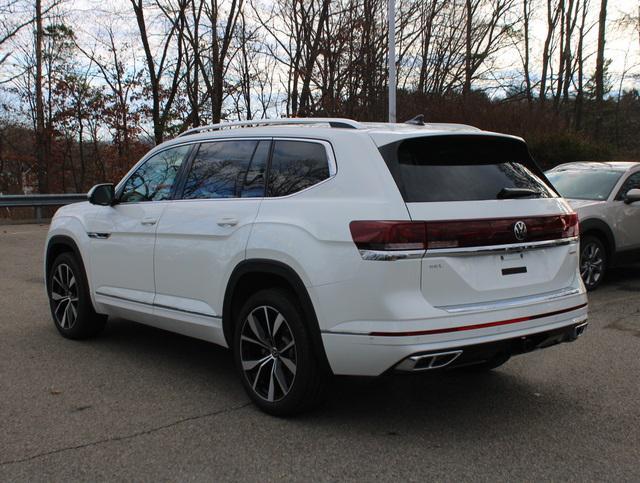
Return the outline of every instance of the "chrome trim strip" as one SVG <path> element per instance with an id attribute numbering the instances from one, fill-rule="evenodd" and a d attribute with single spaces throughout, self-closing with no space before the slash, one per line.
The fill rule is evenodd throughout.
<path id="1" fill-rule="evenodd" d="M 520 252 L 528 250 L 541 249 L 553 247 L 569 245 L 578 242 L 579 237 L 572 237 L 561 239 L 540 241 L 538 242 L 528 242 L 512 244 L 487 246 L 454 248 L 436 249 L 428 249 L 425 254 L 425 258 L 448 256 L 472 256 L 480 254 L 488 254 L 510 252 Z"/>
<path id="2" fill-rule="evenodd" d="M 503 300 L 489 302 L 442 306 L 435 306 L 434 308 L 440 309 L 450 313 L 455 313 L 457 314 L 471 312 L 477 312 L 506 309 L 526 305 L 549 302 L 568 297 L 580 294 L 580 289 L 576 288 L 570 288 L 557 291 L 534 295 Z"/>
<path id="3" fill-rule="evenodd" d="M 173 307 L 160 304 L 155 304 L 154 302 L 153 306 L 157 308 L 161 308 L 162 309 L 175 311 L 184 313 L 196 315 L 204 317 L 215 318 L 221 318 L 221 317 L 209 314 L 201 313 L 202 312 L 193 311 L 182 309 L 175 308 Z"/>
<path id="4" fill-rule="evenodd" d="M 419 259 L 423 258 L 425 254 L 425 250 L 406 250 L 390 251 L 368 250 L 364 249 L 359 251 L 362 259 L 370 261 L 390 261 L 410 259 Z"/>
<path id="5" fill-rule="evenodd" d="M 87 232 L 87 234 L 89 238 L 98 239 L 107 239 L 110 237 L 111 233 L 99 232 Z"/>
<path id="6" fill-rule="evenodd" d="M 142 305 L 164 309 L 179 312 L 211 318 L 221 319 L 221 317 L 214 315 L 206 314 L 199 312 L 186 310 L 159 304 L 149 304 L 145 302 L 140 301 L 124 297 L 107 294 L 100 292 L 96 291 L 96 295 L 117 299 L 129 302 L 137 303 Z"/>

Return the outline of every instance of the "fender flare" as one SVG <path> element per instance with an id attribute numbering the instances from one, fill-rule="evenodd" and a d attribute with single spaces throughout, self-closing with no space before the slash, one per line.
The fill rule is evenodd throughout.
<path id="1" fill-rule="evenodd" d="M 235 267 L 228 281 L 223 301 L 223 310 L 222 317 L 224 337 L 229 347 L 232 347 L 233 331 L 232 304 L 234 293 L 241 278 L 248 274 L 265 274 L 274 275 L 286 280 L 293 290 L 299 301 L 309 328 L 313 347 L 315 352 L 320 358 L 322 364 L 330 368 L 322 340 L 320 328 L 312 301 L 302 279 L 294 269 L 282 262 L 266 259 L 249 259 L 241 262 Z"/>

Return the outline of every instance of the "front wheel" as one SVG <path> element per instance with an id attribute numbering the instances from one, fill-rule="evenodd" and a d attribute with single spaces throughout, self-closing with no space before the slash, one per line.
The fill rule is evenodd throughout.
<path id="1" fill-rule="evenodd" d="M 94 336 L 103 330 L 107 317 L 96 313 L 93 308 L 90 297 L 88 285 L 83 268 L 74 255 L 70 253 L 62 253 L 54 261 L 49 272 L 48 285 L 48 291 L 51 314 L 56 327 L 62 336 L 71 339 L 82 339 Z"/>
<path id="2" fill-rule="evenodd" d="M 308 328 L 304 322 L 303 313 L 295 297 L 287 291 L 279 289 L 270 289 L 257 292 L 249 298 L 240 311 L 237 319 L 234 340 L 234 355 L 236 366 L 247 394 L 260 409 L 272 415 L 283 416 L 295 414 L 310 408 L 322 401 L 327 378 L 313 349 Z"/>
<path id="3" fill-rule="evenodd" d="M 604 277 L 607 262 L 606 255 L 606 251 L 603 243 L 597 237 L 591 236 L 585 236 L 580 243 L 580 273 L 587 290 L 593 290 L 598 287 Z"/>

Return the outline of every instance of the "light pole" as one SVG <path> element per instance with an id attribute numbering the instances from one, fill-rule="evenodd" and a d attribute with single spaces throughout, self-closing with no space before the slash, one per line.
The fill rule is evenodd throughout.
<path id="1" fill-rule="evenodd" d="M 388 96 L 388 122 L 392 123 L 396 123 L 396 67 L 395 44 L 395 0 L 388 0 L 388 77 L 388 87 L 389 91 Z"/>

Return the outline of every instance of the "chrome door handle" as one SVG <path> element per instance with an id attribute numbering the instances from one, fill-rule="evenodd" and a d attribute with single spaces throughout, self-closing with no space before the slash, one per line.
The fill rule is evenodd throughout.
<path id="1" fill-rule="evenodd" d="M 157 219 L 155 218 L 144 218 L 141 220 L 141 224 L 144 225 L 154 225 L 157 223 Z"/>
<path id="2" fill-rule="evenodd" d="M 226 218 L 222 218 L 217 222 L 218 226 L 223 227 L 232 227 L 238 224 L 238 219 L 231 217 L 224 217 Z"/>

